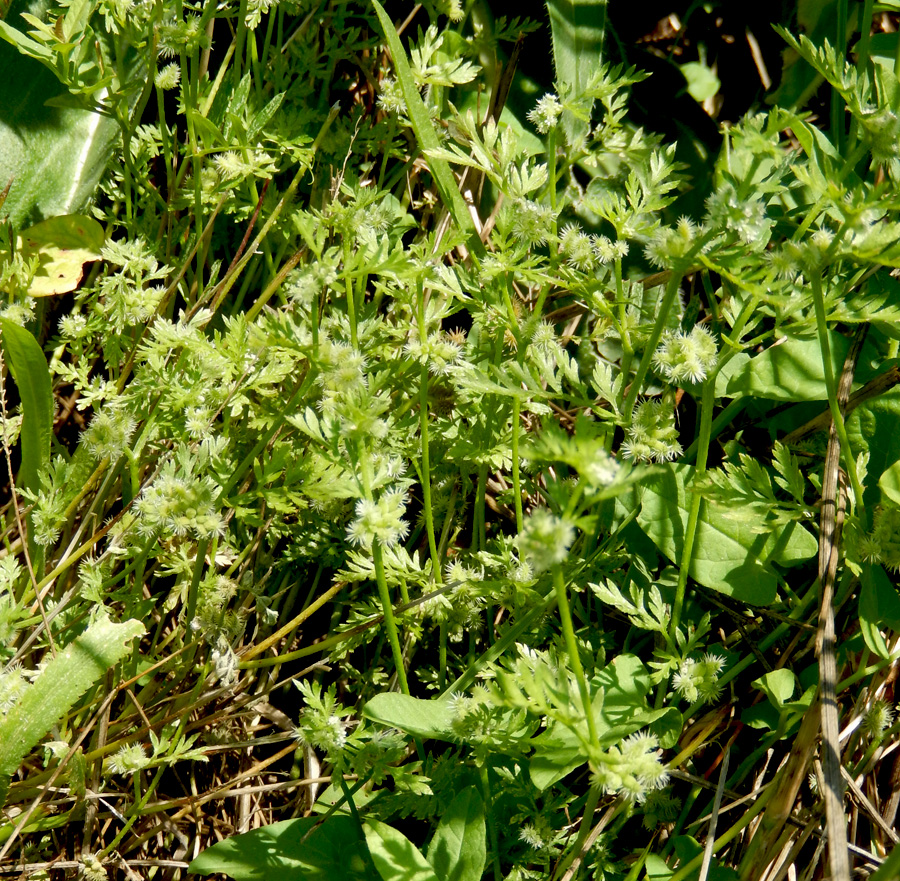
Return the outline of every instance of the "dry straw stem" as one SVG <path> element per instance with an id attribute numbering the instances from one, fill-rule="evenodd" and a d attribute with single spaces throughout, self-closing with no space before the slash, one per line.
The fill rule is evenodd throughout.
<path id="1" fill-rule="evenodd" d="M 824 798 L 831 873 L 833 881 L 850 881 L 850 870 L 846 818 L 843 807 L 843 788 L 839 732 L 839 711 L 837 703 L 837 668 L 835 654 L 834 590 L 838 565 L 840 533 L 845 510 L 845 494 L 839 487 L 839 470 L 841 446 L 837 427 L 833 421 L 830 430 L 823 482 L 820 528 L 819 576 L 821 587 L 821 604 L 816 644 L 819 661 L 819 677 L 821 708 L 822 761 L 824 777 Z M 846 408 L 855 367 L 866 335 L 867 325 L 862 325 L 848 353 L 837 390 L 837 404 L 843 418 Z"/>

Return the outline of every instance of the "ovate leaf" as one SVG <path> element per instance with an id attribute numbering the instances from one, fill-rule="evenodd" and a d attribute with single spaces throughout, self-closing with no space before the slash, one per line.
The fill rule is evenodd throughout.
<path id="1" fill-rule="evenodd" d="M 880 482 L 880 477 L 900 459 L 900 390 L 895 388 L 876 398 L 867 401 L 852 412 L 846 422 L 848 436 L 854 457 L 868 452 L 867 470 L 870 477 L 864 490 L 864 504 L 870 507 L 878 503 L 880 491 L 891 497 Z M 886 477 L 886 487 L 892 487 L 893 476 Z"/>
<path id="2" fill-rule="evenodd" d="M 776 578 L 768 563 L 776 561 L 786 565 L 815 555 L 817 547 L 814 537 L 797 523 L 789 523 L 768 534 L 755 532 L 752 524 L 731 519 L 703 500 L 701 506 L 689 572 L 690 577 L 705 586 L 751 604 L 765 605 L 775 601 Z M 662 553 L 673 562 L 680 565 L 688 520 L 691 495 L 689 487 L 693 474 L 692 466 L 667 465 L 647 481 L 642 490 L 638 523 Z"/>
<path id="3" fill-rule="evenodd" d="M 764 692 L 775 707 L 780 708 L 791 699 L 796 689 L 797 680 L 795 674 L 790 670 L 781 668 L 772 671 L 754 681 L 752 685 Z"/>
<path id="4" fill-rule="evenodd" d="M 385 823 L 368 819 L 363 827 L 371 856 L 379 875 L 383 881 L 439 881 L 438 877 L 426 859 L 414 844 L 402 833 Z"/>
<path id="5" fill-rule="evenodd" d="M 204 875 L 224 873 L 239 881 L 372 881 L 374 871 L 365 843 L 360 837 L 358 823 L 350 817 L 337 816 L 324 821 L 314 817 L 286 820 L 229 838 L 205 850 L 191 862 L 188 872 Z"/>
<path id="6" fill-rule="evenodd" d="M 453 715 L 449 702 L 442 700 L 425 700 L 397 693 L 382 693 L 374 697 L 364 706 L 362 713 L 364 717 L 414 736 L 448 741 L 455 739 L 451 728 Z"/>
<path id="7" fill-rule="evenodd" d="M 27 755 L 74 704 L 108 669 L 130 653 L 129 642 L 146 631 L 140 621 L 132 620 L 119 624 L 103 618 L 93 624 L 49 662 L 0 723 L 0 808 L 4 804 L 10 778 Z"/>
<path id="8" fill-rule="evenodd" d="M 897 460 L 883 472 L 878 482 L 878 484 L 884 496 L 896 505 L 900 506 L 900 460 Z"/>
<path id="9" fill-rule="evenodd" d="M 797 402 L 804 401 L 827 400 L 827 391 L 824 378 L 822 354 L 817 340 L 792 337 L 771 346 L 762 353 L 743 362 L 739 371 L 733 374 L 727 386 L 726 395 L 737 398 L 748 395 L 766 399 Z M 834 332 L 830 334 L 831 372 L 834 377 L 839 377 L 850 345 L 848 338 Z M 857 368 L 855 379 L 863 382 L 873 374 L 869 363 L 875 353 L 871 346 L 865 346 Z"/>
<path id="10" fill-rule="evenodd" d="M 486 830 L 483 801 L 476 787 L 470 785 L 458 793 L 442 816 L 439 824 L 428 850 L 428 860 L 438 877 L 444 881 L 481 881 L 486 859 Z"/>
<path id="11" fill-rule="evenodd" d="M 687 81 L 687 91 L 696 102 L 702 103 L 716 94 L 719 90 L 721 83 L 715 72 L 704 64 L 700 62 L 688 62 L 678 67 Z"/>

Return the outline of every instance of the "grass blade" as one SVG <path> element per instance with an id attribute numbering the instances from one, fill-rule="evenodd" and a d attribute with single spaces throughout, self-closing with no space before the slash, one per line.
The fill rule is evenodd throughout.
<path id="1" fill-rule="evenodd" d="M 560 91 L 568 91 L 570 97 L 578 97 L 583 93 L 591 74 L 599 68 L 602 62 L 602 48 L 605 36 L 607 0 L 550 0 L 546 3 L 550 19 L 557 84 Z M 586 121 L 577 120 L 569 113 L 565 113 L 563 123 L 570 141 L 586 132 L 588 125 Z"/>
<path id="2" fill-rule="evenodd" d="M 46 473 L 49 466 L 53 418 L 53 402 L 50 373 L 42 349 L 31 333 L 8 319 L 0 319 L 0 338 L 2 342 L 3 355 L 17 384 L 22 404 L 23 418 L 20 442 L 22 456 L 18 479 L 19 487 L 36 491 L 40 486 L 41 475 Z"/>
<path id="3" fill-rule="evenodd" d="M 425 153 L 439 150 L 440 145 L 429 115 L 414 80 L 406 54 L 391 20 L 377 0 L 371 0 L 385 35 L 385 39 L 394 61 L 395 70 L 407 107 L 407 111 L 421 149 Z M 466 236 L 469 251 L 479 257 L 485 256 L 486 251 L 469 213 L 450 166 L 445 160 L 429 155 L 428 164 L 442 200 L 457 226 Z"/>

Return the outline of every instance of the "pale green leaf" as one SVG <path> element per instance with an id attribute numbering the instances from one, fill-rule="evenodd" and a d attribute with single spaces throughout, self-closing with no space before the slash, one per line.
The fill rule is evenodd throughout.
<path id="1" fill-rule="evenodd" d="M 687 82 L 687 91 L 696 102 L 701 103 L 714 96 L 720 90 L 721 82 L 713 70 L 700 62 L 689 62 L 680 65 L 679 69 Z"/>
<path id="2" fill-rule="evenodd" d="M 425 700 L 393 692 L 387 692 L 375 696 L 364 706 L 362 713 L 364 717 L 415 736 L 443 740 L 454 740 L 452 729 L 453 713 L 449 703 L 444 700 Z"/>
<path id="3" fill-rule="evenodd" d="M 0 190 L 12 179 L 12 185 L 2 211 L 17 229 L 47 217 L 76 213 L 87 206 L 107 165 L 114 144 L 121 134 L 115 120 L 79 108 L 46 106 L 49 100 L 70 96 L 49 68 L 55 63 L 55 55 L 12 27 L 10 23 L 20 20 L 19 12 L 26 10 L 42 15 L 49 5 L 41 0 L 14 2 L 0 26 L 0 141 Z M 39 55 L 45 63 L 40 61 L 25 55 Z"/>
<path id="4" fill-rule="evenodd" d="M 76 289 L 82 278 L 84 264 L 98 260 L 106 237 L 103 228 L 94 218 L 83 215 L 63 215 L 48 219 L 24 231 L 19 238 L 18 248 L 25 258 L 36 256 L 39 260 L 38 268 L 30 284 L 29 291 L 30 296 L 48 296 L 69 292 Z"/>
<path id="5" fill-rule="evenodd" d="M 366 839 L 372 859 L 377 869 L 382 881 L 439 881 L 438 877 L 426 859 L 414 844 L 402 833 L 385 823 L 373 820 L 367 820 L 364 825 Z"/>
<path id="6" fill-rule="evenodd" d="M 106 670 L 127 656 L 131 650 L 128 643 L 146 631 L 139 621 L 131 620 L 118 624 L 104 618 L 94 623 L 48 663 L 0 723 L 0 807 L 4 803 L 10 779 L 26 756 L 89 688 L 103 676 Z"/>
<path id="7" fill-rule="evenodd" d="M 878 482 L 884 496 L 896 505 L 900 506 L 900 460 L 897 460 L 883 472 Z"/>

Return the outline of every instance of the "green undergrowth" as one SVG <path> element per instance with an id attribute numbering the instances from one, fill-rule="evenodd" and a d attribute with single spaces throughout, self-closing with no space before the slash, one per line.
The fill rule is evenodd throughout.
<path id="1" fill-rule="evenodd" d="M 776 101 L 724 127 L 704 193 L 669 142 L 629 116 L 629 93 L 646 75 L 611 55 L 615 32 L 603 2 L 549 3 L 549 22 L 494 17 L 487 5 L 245 1 L 238 5 L 75 1 L 59 6 L 13 4 L 0 22 L 0 68 L 28 79 L 27 97 L 0 119 L 2 313 L 4 492 L 0 593 L 0 868 L 38 877 L 179 877 L 220 872 L 235 879 L 680 879 L 704 878 L 775 878 L 820 867 L 826 781 L 817 762 L 820 503 L 829 419 L 836 418 L 845 509 L 836 588 L 841 764 L 869 799 L 845 804 L 855 865 L 872 873 L 893 847 L 882 755 L 895 731 L 891 672 L 898 659 L 900 542 L 900 286 L 898 34 L 869 32 L 897 5 L 830 3 L 801 38 L 784 29 L 786 69 Z M 549 26 L 556 65 L 543 82 L 515 86 L 515 57 Z M 837 386 L 846 366 L 854 371 L 850 405 L 842 415 Z M 682 70 L 699 101 L 719 82 Z M 823 121 L 804 110 L 813 95 L 832 109 Z"/>

